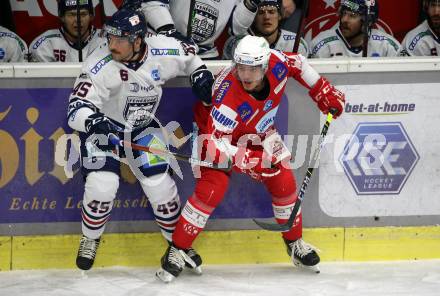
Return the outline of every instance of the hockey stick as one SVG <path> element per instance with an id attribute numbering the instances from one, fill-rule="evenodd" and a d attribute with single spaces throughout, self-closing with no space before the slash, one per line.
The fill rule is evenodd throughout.
<path id="1" fill-rule="evenodd" d="M 298 53 L 299 46 L 302 36 L 304 32 L 305 25 L 305 21 L 308 14 L 309 4 L 309 0 L 304 0 L 299 25 L 297 30 L 294 44 L 292 52 Z"/>
<path id="2" fill-rule="evenodd" d="M 231 161 L 228 162 L 228 166 L 226 168 L 221 165 L 214 163 L 209 162 L 194 158 L 183 154 L 172 152 L 168 150 L 164 150 L 152 147 L 144 146 L 133 143 L 128 141 L 122 140 L 114 134 L 109 134 L 109 141 L 114 145 L 122 147 L 127 147 L 135 150 L 148 152 L 159 156 L 168 157 L 173 157 L 178 160 L 187 162 L 188 163 L 204 167 L 208 167 L 210 168 L 227 172 L 231 171 L 232 167 Z"/>
<path id="3" fill-rule="evenodd" d="M 365 20 L 363 26 L 363 34 L 364 32 L 363 40 L 362 57 L 368 57 L 368 51 L 369 31 L 369 22 L 371 5 L 371 1 L 369 0 L 365 0 L 366 9 L 365 14 Z"/>
<path id="4" fill-rule="evenodd" d="M 283 224 L 268 223 L 254 219 L 253 220 L 257 225 L 266 230 L 272 231 L 283 232 L 289 231 L 292 227 L 298 211 L 301 205 L 306 190 L 309 184 L 315 166 L 318 160 L 329 126 L 333 119 L 333 115 L 337 112 L 337 110 L 331 109 L 327 116 L 326 122 L 322 128 L 320 136 L 318 143 L 318 147 L 316 148 L 312 157 L 310 166 L 308 168 L 305 176 L 302 183 L 298 194 L 298 198 L 294 206 L 287 222 Z"/>

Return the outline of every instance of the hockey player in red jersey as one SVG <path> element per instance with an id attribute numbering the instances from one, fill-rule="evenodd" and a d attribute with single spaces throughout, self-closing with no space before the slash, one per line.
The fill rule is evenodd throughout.
<path id="1" fill-rule="evenodd" d="M 202 115 L 203 107 L 196 114 L 196 120 L 204 139 L 202 147 L 201 157 L 215 157 L 215 160 L 228 159 L 233 160 L 235 172 L 247 174 L 254 179 L 263 183 L 272 197 L 272 205 L 277 223 L 286 223 L 297 199 L 296 184 L 292 170 L 289 165 L 290 155 L 274 125 L 274 120 L 289 76 L 293 78 L 309 89 L 309 94 L 323 113 L 327 113 L 333 108 L 337 110 L 334 119 L 342 113 L 345 99 L 344 95 L 316 72 L 302 55 L 286 53 L 270 49 L 266 40 L 262 37 L 246 36 L 239 43 L 234 53 L 234 62 L 232 66 L 225 69 L 218 76 L 213 87 L 213 99 L 208 119 Z M 156 274 L 162 281 L 169 282 L 179 275 L 188 260 L 185 252 L 203 229 L 210 215 L 221 201 L 226 192 L 231 174 L 208 168 L 201 168 L 201 175 L 196 184 L 194 193 L 188 200 L 182 212 L 172 237 L 173 242 L 167 250 L 161 261 L 161 267 Z M 320 259 L 313 247 L 302 240 L 302 218 L 300 210 L 292 229 L 281 234 L 294 264 L 316 269 Z M 200 266 L 201 262 L 192 262 Z"/>

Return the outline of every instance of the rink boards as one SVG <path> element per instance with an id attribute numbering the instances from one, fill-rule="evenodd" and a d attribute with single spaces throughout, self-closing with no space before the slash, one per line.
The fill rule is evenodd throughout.
<path id="1" fill-rule="evenodd" d="M 373 261 L 396 260 L 415 260 L 440 258 L 440 227 L 427 227 L 322 228 L 304 228 L 304 239 L 319 248 L 322 261 Z M 202 233 L 194 245 L 203 258 L 204 264 L 245 264 L 288 263 L 289 259 L 285 251 L 285 247 L 279 234 L 260 230 L 242 230 L 240 231 L 207 231 Z M 78 235 L 53 235 L 51 236 L 28 236 L 0 237 L 0 271 L 27 269 L 66 268 L 75 268 L 74 264 L 76 256 L 78 240 Z M 95 264 L 96 267 L 121 266 L 141 267 L 146 266 L 158 266 L 161 258 L 167 245 L 159 233 L 127 233 L 125 234 L 104 234 Z"/>
<path id="2" fill-rule="evenodd" d="M 427 258 L 439 258 L 439 249 L 440 200 L 436 195 L 440 182 L 438 167 L 438 154 L 440 143 L 437 124 L 440 87 L 439 60 L 431 59 L 400 60 L 367 61 L 327 60 L 313 61 L 314 66 L 347 94 L 347 103 L 344 116 L 334 122 L 329 132 L 329 141 L 323 150 L 320 167 L 316 172 L 306 194 L 303 209 L 305 238 L 320 249 L 323 260 L 385 260 Z M 55 160 L 55 141 L 70 131 L 65 123 L 66 98 L 79 71 L 77 64 L 59 66 L 26 65 L 0 66 L 0 129 L 2 173 L 0 179 L 0 270 L 35 268 L 73 267 L 80 229 L 78 202 L 82 199 L 83 181 L 78 172 L 70 180 Z M 269 197 L 262 187 L 241 176 L 234 176 L 226 198 L 214 214 L 196 245 L 207 263 L 249 263 L 284 262 L 288 259 L 279 235 L 258 230 L 251 218 L 272 218 Z M 118 197 L 118 204 L 108 225 L 97 263 L 101 266 L 116 265 L 156 265 L 165 248 L 145 198 L 132 176 L 125 169 Z M 293 81 L 289 81 L 278 123 L 287 144 L 295 156 L 292 161 L 298 184 L 302 180 L 323 119 L 303 88 Z M 164 123 L 177 120 L 187 135 L 191 129 L 191 105 L 194 100 L 185 77 L 167 83 L 161 105 Z M 190 166 L 181 165 L 184 179 L 176 179 L 183 201 L 192 193 L 194 182 Z M 211 67 L 215 71 L 224 64 L 212 62 Z M 183 152 L 190 148 L 184 145 Z"/>

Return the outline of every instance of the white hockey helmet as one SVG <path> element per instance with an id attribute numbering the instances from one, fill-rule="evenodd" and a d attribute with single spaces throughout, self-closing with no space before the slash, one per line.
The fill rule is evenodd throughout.
<path id="1" fill-rule="evenodd" d="M 234 63 L 252 66 L 256 66 L 261 65 L 264 73 L 267 69 L 270 55 L 271 54 L 269 45 L 265 38 L 254 36 L 248 35 L 240 40 L 234 52 Z"/>

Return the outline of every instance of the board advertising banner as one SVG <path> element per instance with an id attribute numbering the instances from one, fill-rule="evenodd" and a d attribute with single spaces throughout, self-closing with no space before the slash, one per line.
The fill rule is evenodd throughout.
<path id="1" fill-rule="evenodd" d="M 73 132 L 67 125 L 67 102 L 71 89 L 52 88 L 36 89 L 0 89 L 0 223 L 65 222 L 80 221 L 80 210 L 84 187 L 83 177 L 80 172 L 78 162 L 73 167 L 72 176 L 68 177 L 64 169 L 56 159 L 56 148 L 60 141 Z M 234 174 L 230 184 L 230 188 L 222 204 L 213 214 L 213 218 L 258 218 L 273 217 L 270 197 L 264 187 L 246 176 Z M 126 166 L 122 166 L 120 184 L 111 218 L 114 221 L 139 220 L 154 220 L 148 201 L 133 175 Z M 192 106 L 195 100 L 190 88 L 165 88 L 161 104 L 158 110 L 158 117 L 164 127 L 174 121 L 182 127 L 187 136 L 192 132 Z M 190 164 L 178 162 L 183 178 L 174 175 L 182 202 L 192 194 L 195 182 Z M 281 134 L 287 130 L 288 107 L 286 96 L 279 109 L 277 121 Z M 188 140 L 178 152 L 190 154 L 191 148 Z M 61 143 L 60 147 L 66 147 L 65 143 Z"/>
<path id="2" fill-rule="evenodd" d="M 437 125 L 438 115 L 440 84 L 383 84 L 381 85 L 361 85 L 337 86 L 346 93 L 347 100 L 343 116 L 335 121 L 331 128 L 332 135 L 324 149 L 320 165 L 319 203 L 323 211 L 332 217 L 399 216 L 418 215 L 440 215 L 440 200 L 433 197 L 433 193 L 437 192 L 440 185 L 438 165 L 438 152 L 440 148 L 440 138 Z"/>

